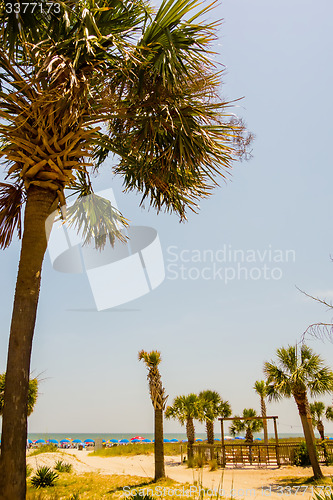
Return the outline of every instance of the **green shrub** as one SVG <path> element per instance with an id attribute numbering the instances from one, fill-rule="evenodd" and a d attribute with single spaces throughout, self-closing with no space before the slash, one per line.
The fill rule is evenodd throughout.
<path id="1" fill-rule="evenodd" d="M 214 471 L 217 470 L 218 466 L 217 460 L 215 459 L 211 459 L 209 462 L 210 471 Z"/>
<path id="2" fill-rule="evenodd" d="M 311 464 L 307 448 L 305 441 L 302 441 L 299 445 L 295 450 L 294 455 L 294 465 L 299 466 L 306 466 L 311 465 Z"/>
<path id="3" fill-rule="evenodd" d="M 26 466 L 26 477 L 29 477 L 31 474 L 33 470 L 31 466 L 28 464 Z"/>
<path id="4" fill-rule="evenodd" d="M 50 443 L 48 444 L 42 445 L 29 453 L 29 456 L 32 456 L 44 453 L 54 452 L 58 452 L 59 450 L 56 444 Z"/>
<path id="5" fill-rule="evenodd" d="M 32 477 L 31 481 L 31 485 L 37 489 L 39 488 L 50 487 L 54 486 L 55 481 L 59 478 L 58 474 L 53 471 L 48 467 L 46 466 L 42 466 L 37 469 L 36 474 Z"/>
<path id="6" fill-rule="evenodd" d="M 195 457 L 194 461 L 194 465 L 199 468 L 203 468 L 206 463 L 206 459 L 204 454 L 197 454 Z"/>
<path id="7" fill-rule="evenodd" d="M 59 472 L 65 472 L 69 473 L 72 472 L 72 468 L 73 468 L 72 464 L 63 462 L 62 460 L 58 460 L 53 468 Z"/>

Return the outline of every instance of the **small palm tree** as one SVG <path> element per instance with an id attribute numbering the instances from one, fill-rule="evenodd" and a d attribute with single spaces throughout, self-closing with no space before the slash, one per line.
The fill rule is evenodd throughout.
<path id="1" fill-rule="evenodd" d="M 158 367 L 161 361 L 161 357 L 160 352 L 156 351 L 147 352 L 143 350 L 141 350 L 138 355 L 139 361 L 143 360 L 148 370 L 148 375 L 147 375 L 151 400 L 154 408 L 155 417 L 154 422 L 154 438 L 155 436 L 154 444 L 155 466 L 155 481 L 165 477 L 164 454 L 163 423 L 163 415 L 165 408 L 167 397 L 165 394 L 165 390 L 162 385 L 161 376 Z"/>
<path id="2" fill-rule="evenodd" d="M 174 399 L 172 406 L 168 406 L 166 409 L 165 415 L 168 419 L 172 418 L 179 421 L 182 425 L 186 425 L 186 431 L 188 443 L 188 456 L 190 459 L 193 455 L 193 445 L 195 441 L 195 432 L 194 419 L 203 420 L 203 411 L 202 404 L 197 394 L 191 393 L 192 394 L 179 396 Z"/>
<path id="3" fill-rule="evenodd" d="M 203 412 L 204 419 L 206 426 L 207 440 L 208 444 L 214 444 L 214 422 L 218 417 L 222 417 L 226 418 L 231 415 L 231 407 L 228 401 L 223 401 L 221 397 L 218 392 L 210 390 L 206 390 L 199 393 L 199 399 L 201 400 Z"/>
<path id="4" fill-rule="evenodd" d="M 310 403 L 310 411 L 312 418 L 312 423 L 317 429 L 322 440 L 326 439 L 325 438 L 324 427 L 322 419 L 324 414 L 325 414 L 325 405 L 323 402 L 317 401 L 313 403 Z"/>
<path id="5" fill-rule="evenodd" d="M 308 451 L 315 479 L 319 479 L 323 477 L 319 464 L 315 448 L 315 441 L 307 393 L 314 396 L 332 391 L 333 387 L 333 373 L 329 368 L 325 366 L 321 357 L 313 352 L 314 351 L 303 343 L 300 348 L 297 346 L 289 346 L 286 348 L 281 348 L 276 350 L 277 362 L 265 362 L 264 367 L 264 372 L 267 377 L 269 399 L 279 400 L 284 397 L 288 398 L 293 397 L 296 403 L 299 412 Z"/>
<path id="6" fill-rule="evenodd" d="M 259 380 L 255 382 L 254 387 L 255 392 L 260 396 L 261 410 L 261 415 L 263 418 L 264 444 L 268 444 L 268 436 L 267 425 L 267 421 L 264 417 L 268 416 L 267 415 L 266 404 L 265 398 L 267 397 L 267 385 L 265 381 L 263 380 Z"/>
<path id="7" fill-rule="evenodd" d="M 253 433 L 259 432 L 263 429 L 263 424 L 262 420 L 255 419 L 251 420 L 251 418 L 258 416 L 255 410 L 251 408 L 243 410 L 242 416 L 236 418 L 241 418 L 241 420 L 233 420 L 232 424 L 230 427 L 230 433 L 234 436 L 240 433 L 245 431 L 245 442 L 249 444 L 253 444 L 254 438 Z"/>

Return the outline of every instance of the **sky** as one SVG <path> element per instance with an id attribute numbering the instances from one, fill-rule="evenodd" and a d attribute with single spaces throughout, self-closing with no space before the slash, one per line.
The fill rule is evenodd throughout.
<path id="1" fill-rule="evenodd" d="M 209 389 L 216 390 L 232 405 L 233 415 L 240 414 L 246 406 L 260 411 L 259 397 L 253 391 L 253 382 L 263 378 L 263 362 L 274 358 L 276 349 L 297 342 L 310 323 L 330 321 L 332 314 L 326 308 L 301 294 L 297 288 L 329 300 L 333 298 L 333 278 L 331 221 L 332 217 L 331 189 L 333 178 L 331 164 L 332 68 L 331 62 L 333 4 L 327 0 L 309 1 L 225 0 L 216 7 L 210 17 L 223 19 L 215 46 L 216 60 L 225 66 L 221 94 L 229 100 L 244 98 L 235 104 L 233 112 L 243 118 L 256 137 L 253 146 L 253 159 L 235 164 L 231 178 L 200 204 L 200 213 L 189 214 L 187 223 L 179 223 L 176 216 L 139 208 L 140 197 L 134 193 L 123 193 L 121 179 L 112 176 L 112 161 L 108 160 L 94 181 L 95 191 L 111 188 L 119 209 L 132 225 L 155 228 L 160 242 L 165 269 L 165 280 L 147 294 L 129 302 L 97 311 L 87 274 L 58 273 L 52 266 L 49 253 L 45 258 L 39 307 L 32 357 L 32 374 L 40 378 L 38 403 L 29 420 L 29 432 L 80 432 L 141 433 L 153 431 L 153 411 L 149 397 L 145 365 L 137 360 L 139 350 L 160 350 L 162 357 L 160 370 L 170 405 L 177 395 Z M 5 371 L 8 336 L 19 254 L 19 242 L 15 241 L 10 248 L 1 253 L 0 370 Z M 292 400 L 268 404 L 268 415 L 278 415 L 278 432 L 302 432 L 296 407 Z M 308 343 L 332 367 L 333 345 L 312 338 Z M 99 291 L 105 296 L 127 285 L 120 278 L 107 281 Z M 177 422 L 165 421 L 165 432 L 184 432 Z M 332 396 L 319 399 L 331 405 Z M 326 424 L 327 432 L 333 432 L 333 424 Z M 198 432 L 205 430 L 201 424 L 195 424 Z"/>

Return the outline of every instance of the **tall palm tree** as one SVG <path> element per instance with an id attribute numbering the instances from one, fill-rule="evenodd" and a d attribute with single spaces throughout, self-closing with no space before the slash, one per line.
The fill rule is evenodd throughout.
<path id="1" fill-rule="evenodd" d="M 267 386 L 266 381 L 262 380 L 258 381 L 255 382 L 254 387 L 255 392 L 260 396 L 261 410 L 261 415 L 263 418 L 264 444 L 268 444 L 268 436 L 267 425 L 267 421 L 264 417 L 268 416 L 267 415 L 266 403 L 265 399 L 267 396 Z"/>
<path id="2" fill-rule="evenodd" d="M 163 415 L 165 408 L 167 397 L 165 394 L 165 390 L 162 384 L 160 372 L 158 367 L 161 361 L 161 357 L 160 352 L 156 351 L 147 352 L 143 350 L 141 350 L 138 355 L 139 360 L 143 360 L 148 370 L 148 375 L 147 375 L 151 400 L 154 408 L 154 444 L 155 466 L 155 481 L 165 477 L 164 452 L 163 425 Z"/>
<path id="3" fill-rule="evenodd" d="M 314 351 L 303 343 L 301 347 L 295 346 L 282 347 L 276 350 L 277 362 L 265 362 L 264 367 L 264 372 L 267 377 L 269 399 L 280 400 L 283 396 L 288 398 L 293 397 L 296 403 L 299 412 L 309 456 L 315 479 L 323 478 L 315 448 L 315 441 L 308 399 L 308 391 L 312 397 L 332 391 L 333 387 L 333 373 L 329 368 L 325 366 L 321 357 L 313 352 Z"/>
<path id="4" fill-rule="evenodd" d="M 179 421 L 182 425 L 186 425 L 186 432 L 188 443 L 188 458 L 193 457 L 193 445 L 195 441 L 195 434 L 194 419 L 201 420 L 203 419 L 203 412 L 202 403 L 197 395 L 193 393 L 192 394 L 177 396 L 174 400 L 172 406 L 167 406 L 165 414 L 166 418 L 168 419 L 172 418 Z"/>
<path id="5" fill-rule="evenodd" d="M 143 199 L 158 210 L 175 211 L 181 219 L 186 219 L 186 209 L 197 210 L 196 200 L 209 195 L 218 178 L 225 178 L 234 161 L 243 154 L 250 140 L 240 122 L 236 122 L 227 110 L 230 105 L 217 97 L 221 77 L 208 57 L 210 44 L 214 38 L 217 22 L 208 24 L 197 18 L 211 7 L 197 10 L 197 0 L 164 0 L 157 12 L 153 12 L 149 4 L 140 0 L 65 0 L 61 2 L 41 2 L 45 7 L 35 12 L 18 0 L 18 15 L 4 7 L 8 2 L 0 7 L 0 150 L 6 169 L 7 181 L 0 184 L 0 247 L 7 248 L 15 233 L 22 238 L 22 243 L 12 317 L 7 363 L 0 468 L 0 493 L 4 499 L 24 500 L 26 487 L 25 458 L 27 403 L 31 353 L 44 256 L 50 227 L 45 230 L 46 222 L 56 209 L 65 217 L 66 196 L 73 193 L 82 201 L 87 194 L 94 198 L 94 206 L 78 204 L 71 211 L 78 227 L 85 224 L 86 242 L 94 239 L 97 247 L 103 247 L 107 233 L 112 243 L 116 237 L 123 238 L 117 224 L 125 219 L 93 193 L 89 172 L 98 170 L 109 153 L 115 154 L 118 160 L 113 172 L 122 176 L 125 190 L 137 190 Z M 24 221 L 20 212 L 25 204 Z"/>
<path id="6" fill-rule="evenodd" d="M 326 409 L 325 416 L 327 420 L 332 421 L 333 421 L 333 408 L 332 406 L 328 406 Z"/>
<path id="7" fill-rule="evenodd" d="M 324 425 L 322 420 L 323 416 L 325 413 L 325 405 L 324 403 L 319 401 L 315 401 L 314 403 L 310 403 L 310 411 L 312 419 L 312 423 L 317 429 L 322 440 L 326 439 L 325 438 Z"/>
<path id="8" fill-rule="evenodd" d="M 242 418 L 245 420 L 233 420 L 233 421 L 230 427 L 230 433 L 234 436 L 240 433 L 245 431 L 245 442 L 249 444 L 253 443 L 254 439 L 253 433 L 259 432 L 263 428 L 263 424 L 262 420 L 252 419 L 254 420 L 246 420 L 257 416 L 256 410 L 249 408 L 250 409 L 245 408 L 243 411 L 242 416 L 237 418 Z"/>
<path id="9" fill-rule="evenodd" d="M 38 396 L 38 382 L 37 378 L 33 378 L 29 380 L 28 402 L 27 415 L 28 416 L 30 416 L 34 409 Z M 4 402 L 5 378 L 5 373 L 1 374 L 0 375 L 0 415 L 4 414 L 3 413 Z"/>
<path id="10" fill-rule="evenodd" d="M 202 404 L 204 419 L 206 426 L 207 440 L 208 444 L 214 444 L 214 422 L 218 417 L 222 417 L 226 418 L 231 415 L 231 407 L 228 401 L 223 401 L 220 395 L 217 391 L 208 390 L 204 390 L 199 393 L 199 399 L 201 400 Z"/>

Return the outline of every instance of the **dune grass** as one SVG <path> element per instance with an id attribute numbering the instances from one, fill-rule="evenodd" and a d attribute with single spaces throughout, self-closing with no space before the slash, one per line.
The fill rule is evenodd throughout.
<path id="1" fill-rule="evenodd" d="M 62 451 L 56 446 L 58 445 L 55 444 L 51 444 L 53 443 L 49 444 L 42 445 L 28 453 L 28 456 L 33 456 L 38 455 L 43 453 L 56 452 Z"/>
<path id="2" fill-rule="evenodd" d="M 154 453 L 154 443 L 128 443 L 130 444 L 123 445 L 113 446 L 109 448 L 104 448 L 90 453 L 89 456 L 102 456 L 106 457 L 111 456 L 126 456 L 145 455 L 149 455 Z M 186 443 L 181 444 L 177 443 L 164 443 L 164 452 L 166 456 L 173 456 L 181 454 L 181 445 L 183 450 L 183 454 L 187 452 L 187 448 Z"/>
<path id="3" fill-rule="evenodd" d="M 181 485 L 170 479 L 166 479 L 155 482 L 146 478 L 136 476 L 116 475 L 102 475 L 94 473 L 87 473 L 82 475 L 62 474 L 59 478 L 55 487 L 36 490 L 28 483 L 27 500 L 94 500 L 113 499 L 115 500 L 128 498 L 134 490 L 142 495 L 148 493 L 152 494 L 158 498 L 162 498 L 158 491 L 165 488 L 172 493 L 172 489 L 183 488 L 183 483 Z M 180 497 L 178 495 L 168 495 L 168 500 L 175 500 Z M 183 496 L 184 500 L 190 497 Z"/>

